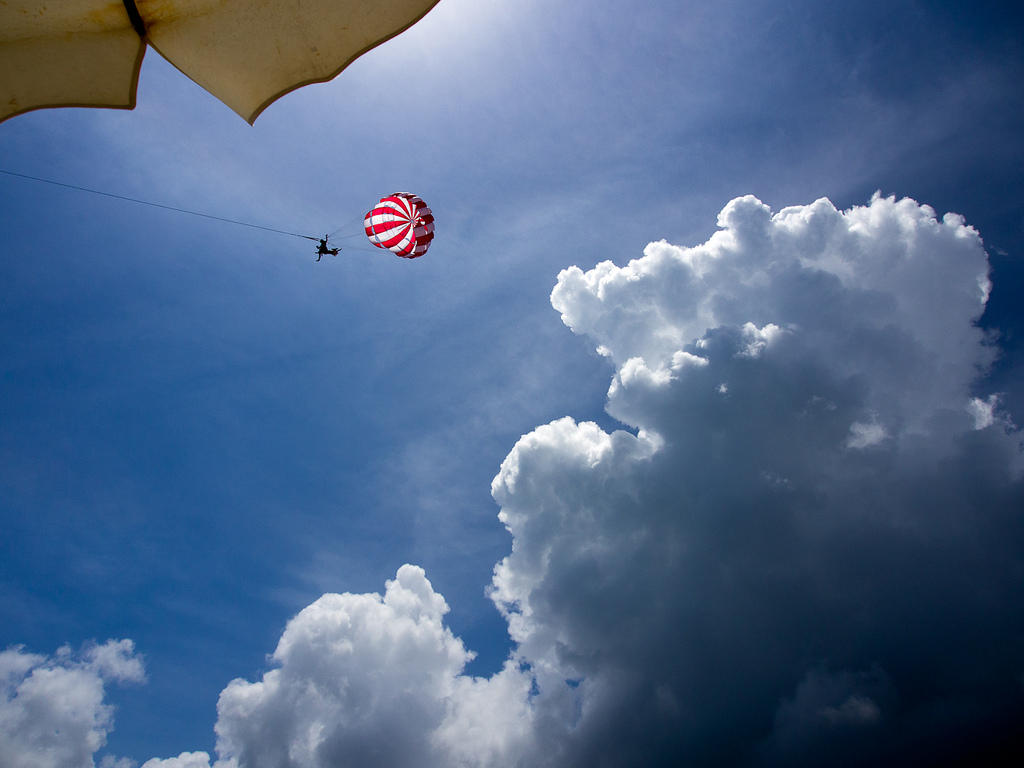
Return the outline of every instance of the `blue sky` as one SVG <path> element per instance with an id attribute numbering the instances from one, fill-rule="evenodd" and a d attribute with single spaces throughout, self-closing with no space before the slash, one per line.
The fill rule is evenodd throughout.
<path id="1" fill-rule="evenodd" d="M 686 475 L 691 500 L 713 498 L 729 480 L 687 471 L 671 414 L 690 414 L 695 434 L 715 410 L 681 389 L 671 408 L 628 398 L 604 411 L 610 381 L 628 391 L 627 362 L 641 349 L 652 371 L 667 331 L 627 297 L 602 321 L 575 294 L 555 310 L 550 296 L 562 269 L 638 259 L 652 240 L 687 247 L 706 243 L 730 200 L 752 194 L 775 212 L 827 197 L 839 211 L 869 204 L 874 191 L 960 214 L 983 238 L 993 289 L 979 324 L 997 336 L 998 358 L 924 345 L 919 370 L 898 354 L 873 411 L 852 423 L 881 428 L 899 457 L 926 455 L 899 437 L 918 411 L 888 402 L 927 403 L 931 417 L 953 406 L 915 388 L 931 359 L 950 359 L 935 375 L 964 397 L 997 395 L 993 425 L 956 438 L 956 455 L 923 459 L 897 478 L 880 458 L 843 460 L 862 474 L 829 481 L 840 500 L 892 481 L 893 518 L 918 520 L 932 500 L 910 482 L 942 464 L 992 519 L 975 530 L 978 541 L 994 542 L 991 573 L 944 538 L 920 556 L 963 566 L 948 588 L 1000 653 L 1021 652 L 1021 620 L 982 603 L 971 584 L 984 584 L 995 603 L 1020 597 L 1021 534 L 1019 477 L 978 479 L 977 468 L 1012 461 L 1022 422 L 1023 121 L 1021 21 L 999 3 L 868 2 L 840 7 L 810 2 L 628 3 L 442 0 L 418 25 L 355 62 L 333 82 L 290 93 L 250 126 L 151 51 L 145 56 L 135 110 L 41 110 L 0 124 L 3 169 L 297 232 L 360 231 L 360 217 L 381 195 L 404 189 L 423 196 L 437 217 L 436 239 L 426 257 L 412 262 L 354 248 L 317 265 L 309 242 L 0 175 L 0 285 L 0 644 L 44 656 L 113 639 L 131 638 L 146 675 L 106 673 L 105 701 L 117 707 L 105 746 L 87 755 L 145 761 L 215 747 L 218 695 L 235 677 L 250 681 L 291 662 L 269 659 L 289 621 L 324 593 L 380 593 L 406 562 L 420 567 L 450 608 L 442 624 L 475 655 L 463 672 L 494 681 L 508 655 L 537 670 L 550 660 L 535 626 L 513 640 L 491 597 L 493 569 L 513 548 L 490 485 L 520 437 L 566 416 L 611 430 L 662 432 L 670 438 L 644 481 L 610 468 L 600 499 L 619 499 L 620 523 L 684 493 L 658 479 Z M 649 739 L 676 757 L 742 763 L 707 734 L 741 733 L 766 764 L 797 744 L 807 759 L 838 744 L 793 736 L 801 707 L 817 707 L 829 723 L 873 723 L 928 688 L 903 689 L 897 660 L 915 651 L 865 619 L 856 651 L 830 644 L 800 671 L 782 671 L 736 711 L 708 704 L 718 718 L 680 741 L 651 719 Z M 672 610 L 605 634 L 603 648 L 649 649 L 671 690 L 707 691 L 671 631 L 709 613 Z M 932 338 L 944 311 L 969 329 L 972 310 L 934 303 L 961 274 L 938 265 L 869 285 L 895 302 L 932 286 L 914 315 L 893 314 L 889 338 Z M 716 327 L 737 345 L 743 326 L 831 327 L 822 307 L 829 287 L 814 282 L 807 307 L 780 282 L 777 302 L 748 297 L 751 317 L 716 310 L 716 322 L 677 340 L 682 351 Z M 602 705 L 578 682 L 586 726 L 563 738 L 536 726 L 516 759 L 543 747 L 570 765 L 598 751 Z M 675 568 L 648 575 L 640 553 L 595 564 L 591 581 L 619 573 L 666 596 L 708 573 Z M 554 448 L 534 466 L 554 498 L 569 499 L 589 482 Z M 831 371 L 837 393 L 875 375 L 873 350 L 839 370 L 813 344 L 792 357 Z M 859 605 L 880 625 L 900 611 L 872 597 L 938 583 L 896 567 Z M 746 551 L 746 536 L 769 542 L 759 523 L 738 514 L 736 540 L 709 526 L 684 530 L 682 539 Z M 723 415 L 707 434 L 780 436 L 788 423 Z M 516 552 L 551 551 L 570 533 L 523 523 Z M 779 648 L 801 645 L 800 632 L 752 619 Z M 549 508 L 539 491 L 533 507 L 499 486 L 503 515 Z M 1019 717 L 1024 708 L 1020 681 L 990 686 Z M 721 626 L 752 611 L 750 601 L 729 591 Z M 625 542 L 630 526 L 608 523 L 591 541 Z M 888 732 L 873 743 L 887 758 L 911 748 Z M 896 552 L 893 540 L 875 532 L 857 552 Z M 521 451 L 567 445 L 552 427 Z M 797 382 L 773 368 L 746 374 L 757 382 Z M 803 552 L 832 552 L 833 537 L 805 538 Z M 558 631 L 583 657 L 582 623 Z M 755 208 L 738 207 L 734 226 L 759 219 Z M 783 256 L 773 251 L 743 261 L 745 270 Z M 580 490 L 579 509 L 600 520 L 591 496 Z M 544 606 L 567 599 L 553 581 Z M 735 653 L 750 664 L 759 656 L 738 642 Z M 668 693 L 679 714 L 696 706 Z M 728 304 L 725 287 L 706 294 Z"/>

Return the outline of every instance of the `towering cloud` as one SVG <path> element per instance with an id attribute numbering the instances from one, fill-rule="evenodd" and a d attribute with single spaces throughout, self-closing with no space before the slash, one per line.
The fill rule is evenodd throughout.
<path id="1" fill-rule="evenodd" d="M 570 763 L 606 760 L 611 764 L 794 762 L 810 761 L 955 753 L 1010 738 L 1009 713 L 1022 714 L 1020 614 L 1012 607 L 1021 591 L 1020 434 L 991 414 L 998 401 L 974 391 L 994 354 L 977 325 L 990 289 L 981 238 L 955 214 L 939 220 L 927 205 L 877 196 L 867 206 L 840 213 L 826 199 L 775 213 L 750 196 L 731 201 L 719 216 L 720 231 L 694 249 L 655 242 L 624 268 L 605 261 L 586 273 L 575 267 L 562 271 L 551 298 L 567 326 L 591 338 L 616 366 L 607 411 L 639 431 L 607 435 L 591 424 L 556 421 L 523 438 L 505 461 L 492 489 L 516 546 L 496 569 L 494 598 L 508 616 L 513 637 L 539 677 L 536 709 L 574 693 L 576 717 L 561 714 Z"/>
<path id="2" fill-rule="evenodd" d="M 507 621 L 516 648 L 502 672 L 488 679 L 469 678 L 461 671 L 470 654 L 442 623 L 447 607 L 418 567 L 403 566 L 383 595 L 326 595 L 291 620 L 273 657 L 277 666 L 258 682 L 233 681 L 221 695 L 217 728 L 220 765 L 320 767 L 346 765 L 755 765 L 933 763 L 991 759 L 999 748 L 1024 753 L 1018 726 L 1024 714 L 1024 535 L 1021 436 L 983 384 L 995 352 L 977 325 L 989 291 L 987 260 L 979 235 L 954 214 L 942 218 L 913 200 L 875 197 L 865 206 L 841 212 L 826 200 L 774 213 L 750 196 L 731 201 L 719 216 L 720 231 L 695 248 L 652 242 L 637 261 L 562 271 L 551 300 L 573 332 L 587 336 L 615 366 L 606 406 L 628 429 L 612 432 L 565 417 L 522 436 L 504 461 L 491 489 L 514 541 L 511 553 L 496 565 L 490 594 Z M 188 753 L 158 766 L 206 766 L 207 756 Z"/>

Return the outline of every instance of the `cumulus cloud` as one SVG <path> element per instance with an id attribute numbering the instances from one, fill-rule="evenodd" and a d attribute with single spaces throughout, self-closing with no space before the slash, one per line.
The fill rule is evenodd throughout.
<path id="1" fill-rule="evenodd" d="M 810 671 L 825 663 L 851 669 L 877 666 L 900 697 L 883 752 L 943 749 L 905 735 L 910 724 L 942 727 L 962 744 L 1024 706 L 1016 676 L 1022 622 L 1011 608 L 1021 588 L 1020 437 L 1008 424 L 979 433 L 986 416 L 972 395 L 994 354 L 977 325 L 989 293 L 987 260 L 979 235 L 956 214 L 938 218 L 928 206 L 876 195 L 868 205 L 840 212 L 826 200 L 774 213 L 750 195 L 730 202 L 719 216 L 720 231 L 693 249 L 656 242 L 622 268 L 606 261 L 587 271 L 574 267 L 561 272 L 551 300 L 573 331 L 586 335 L 616 364 L 607 411 L 639 432 L 606 435 L 593 425 L 562 422 L 539 429 L 519 442 L 493 483 L 516 547 L 495 571 L 495 599 L 506 613 L 521 653 L 537 666 L 540 689 L 536 708 L 566 680 L 576 680 L 577 715 L 562 737 L 574 759 L 646 764 L 682 760 L 726 764 L 769 759 L 758 744 L 788 745 L 785 761 L 811 760 L 830 745 L 852 759 L 838 727 L 822 731 L 812 740 L 771 738 L 772 727 L 792 731 L 793 717 L 773 717 Z M 817 709 L 833 726 L 882 716 L 876 697 L 852 690 Z M 1010 738 L 996 727 L 985 739 Z"/>
<path id="2" fill-rule="evenodd" d="M 105 745 L 107 735 L 113 728 L 113 708 L 104 702 L 105 686 L 108 682 L 140 682 L 144 680 L 143 664 L 130 640 L 111 640 L 101 645 L 89 645 L 77 654 L 65 645 L 52 656 L 29 653 L 19 646 L 0 652 L 0 764 L 8 768 L 94 768 L 94 754 Z M 105 767 L 125 764 L 108 755 L 102 763 Z"/>
<path id="3" fill-rule="evenodd" d="M 969 386 L 994 358 L 977 325 L 989 293 L 988 264 L 979 235 L 954 213 L 937 220 L 934 210 L 910 200 L 875 196 L 868 205 L 840 212 L 826 199 L 774 213 L 752 195 L 731 201 L 719 216 L 720 231 L 698 247 L 682 248 L 663 241 L 648 245 L 643 256 L 620 268 L 607 261 L 586 272 L 574 266 L 560 273 L 551 301 L 569 327 L 594 339 L 620 367 L 631 358 L 642 358 L 650 369 L 669 369 L 674 355 L 692 345 L 713 342 L 705 334 L 714 328 L 742 333 L 747 356 L 762 350 L 784 330 L 797 336 L 801 347 L 832 375 L 863 384 L 865 406 L 879 416 L 878 425 L 889 432 L 925 431 L 938 408 L 963 407 Z M 637 416 L 624 411 L 625 422 L 635 425 Z"/>
<path id="4" fill-rule="evenodd" d="M 418 567 L 404 565 L 380 595 L 326 595 L 291 620 L 261 682 L 233 681 L 221 695 L 217 725 L 219 761 L 226 767 L 376 765 L 660 765 L 941 764 L 1024 750 L 1021 737 L 1024 540 L 1021 437 L 983 385 L 994 351 L 977 325 L 990 289 L 982 239 L 956 214 L 939 218 L 927 205 L 875 195 L 867 205 L 841 212 L 825 199 L 773 212 L 751 195 L 731 201 L 719 216 L 720 231 L 695 248 L 654 242 L 633 262 L 563 270 L 550 297 L 565 323 L 615 365 L 606 409 L 631 429 L 611 432 L 565 417 L 525 434 L 509 452 L 491 486 L 501 519 L 513 536 L 512 552 L 496 565 L 489 594 L 506 619 L 516 649 L 499 675 L 473 679 L 461 673 L 470 654 L 442 623 L 447 607 Z M 146 768 L 206 767 L 205 754 Z"/>
<path id="5" fill-rule="evenodd" d="M 514 665 L 487 681 L 460 675 L 472 655 L 441 621 L 449 609 L 443 597 L 434 591 L 421 568 L 404 564 L 386 585 L 385 594 L 326 594 L 290 620 L 271 659 L 275 665 L 259 682 L 233 681 L 222 692 L 218 705 L 217 740 L 218 766 L 272 767 L 289 766 L 441 766 L 478 761 L 482 755 L 501 765 L 523 727 L 523 719 L 530 682 Z M 206 768 L 209 758 L 203 753 L 191 753 L 169 761 L 150 761 L 145 768 Z M 519 703 L 507 709 L 495 705 L 505 700 Z"/>

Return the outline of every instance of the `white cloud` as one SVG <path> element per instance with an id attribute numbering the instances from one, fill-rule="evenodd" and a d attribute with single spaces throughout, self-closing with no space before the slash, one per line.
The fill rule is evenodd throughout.
<path id="1" fill-rule="evenodd" d="M 979 430 L 984 429 L 996 423 L 997 419 L 997 407 L 999 404 L 1000 394 L 994 394 L 983 400 L 974 396 L 967 404 L 967 410 L 974 420 L 974 428 Z M 1005 420 L 1005 425 L 1010 426 L 1008 420 Z"/>
<path id="2" fill-rule="evenodd" d="M 873 422 L 861 423 L 863 422 L 854 422 L 850 427 L 850 434 L 846 442 L 846 446 L 856 449 L 860 449 L 879 444 L 886 436 L 886 431 L 880 424 Z"/>
<path id="3" fill-rule="evenodd" d="M 501 672 L 486 680 L 461 674 L 469 654 L 442 622 L 448 607 L 419 568 L 404 565 L 383 595 L 326 595 L 291 620 L 272 658 L 276 666 L 258 682 L 233 681 L 221 694 L 217 727 L 220 766 L 435 765 L 823 764 L 832 757 L 878 763 L 935 752 L 955 760 L 957 744 L 971 747 L 1005 736 L 1024 707 L 1018 684 L 1022 550 L 1020 435 L 992 416 L 996 401 L 971 399 L 971 389 L 994 356 L 976 325 L 988 293 L 987 260 L 978 235 L 954 214 L 938 219 L 929 207 L 877 195 L 867 205 L 840 212 L 826 200 L 774 213 L 750 195 L 730 202 L 718 217 L 722 230 L 692 249 L 656 242 L 623 268 L 606 261 L 586 272 L 574 266 L 561 272 L 551 300 L 573 331 L 587 335 L 616 366 L 607 410 L 637 432 L 614 431 L 566 417 L 536 428 L 513 446 L 491 486 L 501 519 L 513 536 L 512 552 L 495 566 L 490 595 L 507 620 L 516 649 Z"/>
<path id="4" fill-rule="evenodd" d="M 417 566 L 403 565 L 383 595 L 326 594 L 290 621 L 271 659 L 276 666 L 257 683 L 234 680 L 222 692 L 218 706 L 217 745 L 221 765 L 258 767 L 358 765 L 362 766 L 451 765 L 450 753 L 503 755 L 516 729 L 499 726 L 523 709 L 528 685 L 512 667 L 489 681 L 468 679 L 460 674 L 471 655 L 441 622 L 449 607 Z M 512 696 L 512 709 L 496 707 L 495 693 Z"/>
<path id="5" fill-rule="evenodd" d="M 619 365 L 638 357 L 651 371 L 665 366 L 675 352 L 703 341 L 709 329 L 738 328 L 750 340 L 739 353 L 753 356 L 785 328 L 800 337 L 800 344 L 834 375 L 859 378 L 867 387 L 867 404 L 879 413 L 882 427 L 897 434 L 931 429 L 927 422 L 938 408 L 963 406 L 969 384 L 994 358 L 975 323 L 982 313 L 989 292 L 988 265 L 979 234 L 953 214 L 938 220 L 930 207 L 875 194 L 869 205 L 840 212 L 826 199 L 774 213 L 752 195 L 730 201 L 719 216 L 720 231 L 703 244 L 687 249 L 661 241 L 647 246 L 644 257 L 619 268 L 605 261 L 586 273 L 574 266 L 561 272 L 551 300 L 572 330 L 589 336 Z M 619 417 L 634 425 L 636 415 L 627 412 Z"/>
<path id="6" fill-rule="evenodd" d="M 128 638 L 120 640 L 109 640 L 101 645 L 88 645 L 83 652 L 85 666 L 106 679 L 121 682 L 133 682 L 137 683 L 145 681 L 145 674 L 142 660 L 134 651 L 134 642 Z"/>
<path id="7" fill-rule="evenodd" d="M 142 764 L 142 768 L 210 768 L 210 757 L 208 753 L 200 751 L 195 752 L 183 752 L 179 756 L 165 759 L 151 759 Z"/>
<path id="8" fill-rule="evenodd" d="M 51 657 L 28 653 L 16 646 L 0 653 L 0 764 L 8 768 L 94 768 L 94 754 L 105 745 L 107 735 L 113 728 L 113 707 L 103 702 L 106 682 L 141 682 L 144 678 L 142 660 L 135 654 L 132 640 L 111 640 L 101 645 L 90 645 L 77 655 L 68 647 L 62 647 Z M 102 765 L 125 766 L 124 762 L 107 755 Z"/>

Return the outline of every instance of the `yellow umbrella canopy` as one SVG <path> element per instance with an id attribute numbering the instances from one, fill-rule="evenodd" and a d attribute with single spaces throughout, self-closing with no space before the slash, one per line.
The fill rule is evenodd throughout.
<path id="1" fill-rule="evenodd" d="M 439 0 L 0 0 L 0 120 L 37 108 L 64 106 L 134 108 L 138 75 L 147 42 L 182 72 L 251 123 L 277 98 L 303 85 L 330 80 L 363 53 L 405 30 L 425 15 Z"/>

